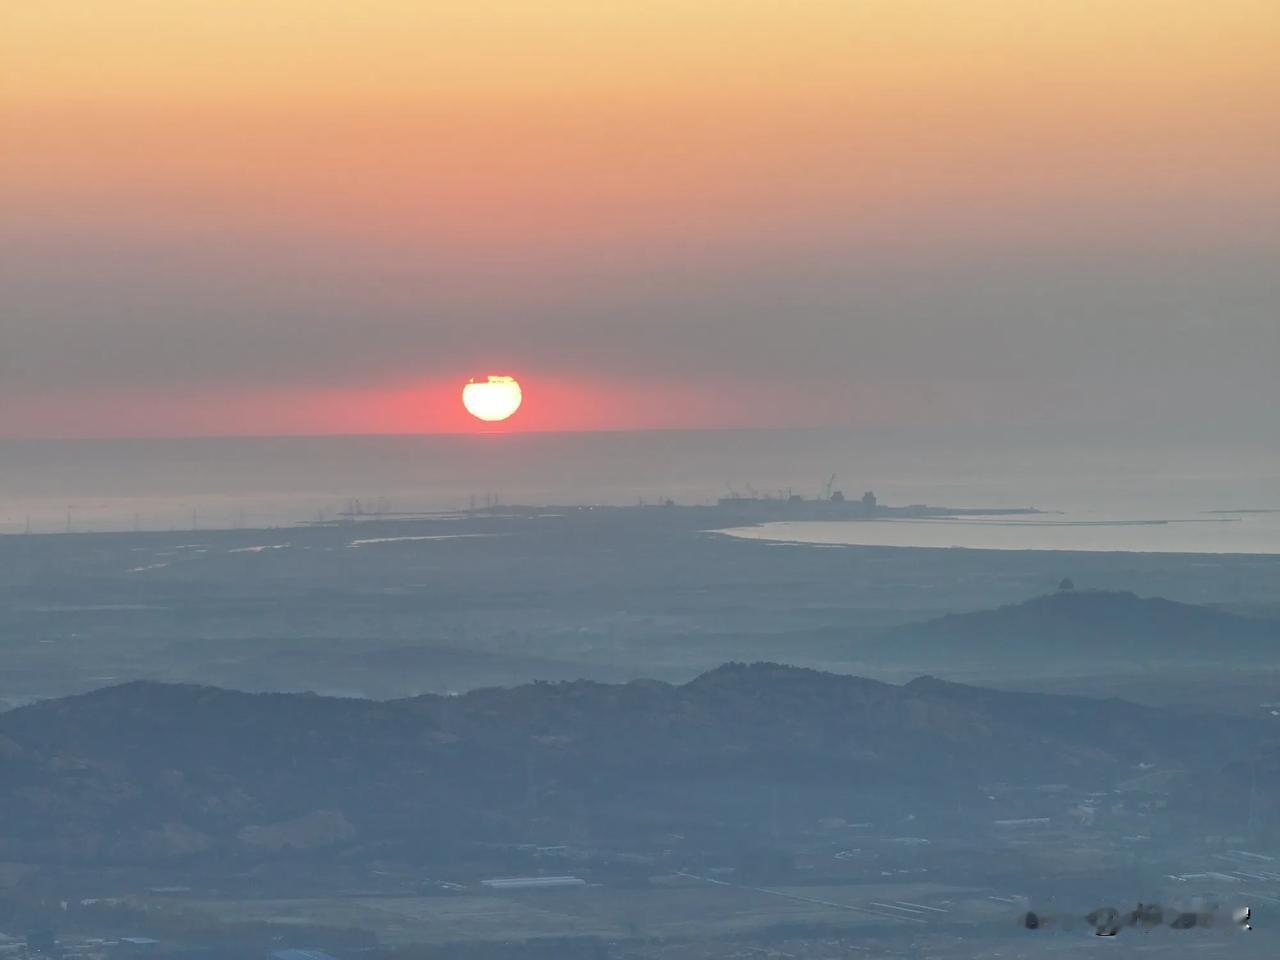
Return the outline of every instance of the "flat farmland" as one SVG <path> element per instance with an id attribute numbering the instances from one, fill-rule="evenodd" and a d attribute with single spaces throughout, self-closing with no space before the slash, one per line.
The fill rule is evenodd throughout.
<path id="1" fill-rule="evenodd" d="M 388 945 L 479 940 L 517 940 L 542 937 L 597 936 L 608 938 L 700 938 L 732 936 L 779 925 L 808 925 L 915 930 L 1014 918 L 1016 905 L 987 900 L 975 891 L 936 885 L 748 886 L 690 879 L 679 885 L 625 891 L 598 886 L 576 888 L 417 897 L 330 897 L 291 899 L 208 899 L 179 901 L 182 907 L 205 913 L 224 923 L 257 922 L 304 926 L 352 927 L 370 931 Z"/>

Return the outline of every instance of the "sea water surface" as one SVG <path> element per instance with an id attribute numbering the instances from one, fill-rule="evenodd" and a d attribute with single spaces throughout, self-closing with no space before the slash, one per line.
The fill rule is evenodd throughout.
<path id="1" fill-rule="evenodd" d="M 737 535 L 800 542 L 991 548 L 1280 553 L 1280 513 L 1245 512 L 1280 509 L 1280 443 L 1264 436 L 1251 443 L 1091 429 L 993 429 L 980 425 L 968 428 L 705 430 L 535 434 L 217 438 L 158 440 L 0 440 L 0 534 L 284 527 L 334 518 L 348 511 L 389 515 L 500 504 L 548 505 L 653 503 L 669 498 L 679 504 L 712 504 L 727 494 L 820 497 L 837 490 L 854 499 L 872 490 L 882 503 L 990 509 L 1036 507 L 1045 515 L 947 520 L 772 525 L 733 532 Z"/>
<path id="2" fill-rule="evenodd" d="M 1246 511 L 1191 515 L 1144 516 L 1137 507 L 1132 513 L 1106 514 L 1078 511 L 1020 517 L 1001 516 L 853 521 L 777 522 L 717 531 L 735 537 L 794 544 L 823 545 L 861 545 L 968 549 L 1215 554 L 1280 554 L 1280 511 Z"/>

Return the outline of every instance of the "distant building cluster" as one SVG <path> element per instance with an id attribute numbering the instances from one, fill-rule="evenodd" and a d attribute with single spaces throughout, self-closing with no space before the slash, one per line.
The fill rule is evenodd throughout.
<path id="1" fill-rule="evenodd" d="M 750 514 L 777 515 L 800 519 L 867 519 L 877 516 L 880 510 L 876 495 L 870 491 L 865 492 L 858 500 L 849 500 L 841 490 L 831 490 L 822 498 L 806 498 L 799 495 L 786 493 L 775 496 L 741 495 L 734 493 L 717 500 L 717 506 L 723 509 Z"/>

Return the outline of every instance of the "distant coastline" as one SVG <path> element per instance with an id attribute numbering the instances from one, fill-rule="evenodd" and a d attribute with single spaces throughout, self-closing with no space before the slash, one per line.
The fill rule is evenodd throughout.
<path id="1" fill-rule="evenodd" d="M 775 519 L 718 528 L 715 533 L 740 539 L 813 546 L 877 546 L 914 548 L 1111 553 L 1147 553 L 1280 555 L 1280 514 L 1268 511 L 1217 512 L 1215 516 L 1163 517 L 1121 516 L 1109 517 L 1083 513 L 1055 514 L 1054 519 L 1014 519 L 1019 513 L 1043 515 L 1043 511 L 942 511 L 931 507 L 927 513 L 911 516 L 887 513 L 855 523 L 847 519 Z"/>

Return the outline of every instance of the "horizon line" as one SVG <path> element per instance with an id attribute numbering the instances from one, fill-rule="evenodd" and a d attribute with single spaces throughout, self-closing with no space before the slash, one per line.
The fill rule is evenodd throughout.
<path id="1" fill-rule="evenodd" d="M 752 432 L 886 430 L 901 431 L 902 425 L 852 426 L 821 425 L 769 426 L 738 426 L 681 426 L 557 429 L 397 432 L 388 431 L 316 433 L 235 433 L 80 436 L 0 435 L 0 442 L 103 442 L 148 441 L 178 442 L 200 440 L 276 440 L 388 438 L 401 439 L 424 438 L 508 438 L 527 436 L 598 434 L 733 432 Z"/>

